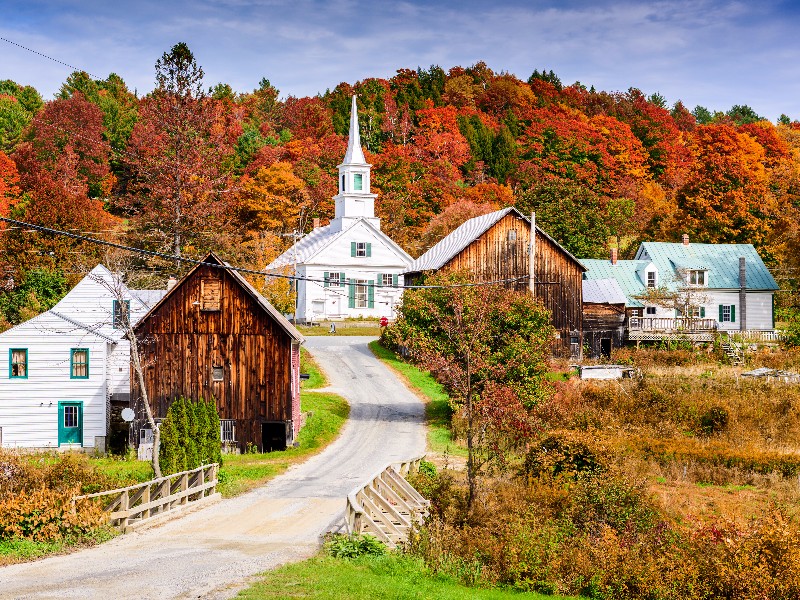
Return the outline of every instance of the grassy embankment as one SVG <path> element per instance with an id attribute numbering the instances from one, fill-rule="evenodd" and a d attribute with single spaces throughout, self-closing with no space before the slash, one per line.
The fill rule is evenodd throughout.
<path id="1" fill-rule="evenodd" d="M 441 385 L 433 377 L 429 372 L 420 370 L 415 366 L 402 360 L 393 352 L 385 348 L 377 341 L 373 341 L 368 345 L 372 352 L 391 369 L 425 402 L 428 431 L 428 446 L 432 453 L 444 455 L 466 457 L 466 449 L 452 439 L 450 424 L 451 409 L 448 396 Z"/>
<path id="2" fill-rule="evenodd" d="M 320 600 L 370 600 L 383 597 L 399 600 L 409 599 L 466 600 L 560 600 L 563 596 L 544 596 L 533 593 L 519 593 L 498 589 L 480 589 L 468 587 L 449 577 L 429 575 L 420 559 L 396 554 L 390 554 L 385 556 L 367 556 L 355 559 L 339 559 L 326 556 L 321 556 L 299 563 L 287 565 L 266 573 L 259 582 L 239 594 L 238 600 L 286 600 L 300 598 Z"/>
<path id="3" fill-rule="evenodd" d="M 378 323 L 374 321 L 346 321 L 335 322 L 336 332 L 333 334 L 330 333 L 330 324 L 327 323 L 313 326 L 299 325 L 296 328 L 305 336 L 363 336 L 376 337 L 380 336 L 381 329 Z"/>

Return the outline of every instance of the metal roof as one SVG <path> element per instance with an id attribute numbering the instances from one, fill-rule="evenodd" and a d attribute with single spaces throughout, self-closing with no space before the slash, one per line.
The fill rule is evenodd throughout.
<path id="1" fill-rule="evenodd" d="M 616 279 L 611 278 L 605 279 L 584 280 L 582 287 L 582 295 L 584 303 L 604 304 L 627 304 L 627 297 L 622 289 Z"/>
<path id="2" fill-rule="evenodd" d="M 440 269 L 474 241 L 505 216 L 513 212 L 519 218 L 530 223 L 528 218 L 513 207 L 506 208 L 490 213 L 469 219 L 414 261 L 407 272 L 433 271 Z M 581 262 L 573 256 L 555 240 L 537 226 L 536 233 L 545 237 L 555 244 L 576 263 L 583 266 Z"/>
<path id="3" fill-rule="evenodd" d="M 316 228 L 301 238 L 291 247 L 279 256 L 266 267 L 267 270 L 273 270 L 283 266 L 292 265 L 296 262 L 300 264 L 307 262 L 307 260 L 340 236 L 345 231 L 332 232 L 330 225 L 320 227 Z"/>
<path id="4" fill-rule="evenodd" d="M 674 289 L 679 285 L 675 278 L 679 269 L 695 269 L 708 271 L 708 279 L 706 284 L 708 289 L 739 289 L 739 258 L 744 257 L 746 261 L 746 290 L 777 290 L 778 286 L 752 244 L 713 244 L 691 243 L 687 245 L 680 243 L 646 242 L 641 244 L 636 255 L 636 259 L 650 259 L 659 271 L 661 281 L 670 289 Z"/>
<path id="5" fill-rule="evenodd" d="M 645 288 L 645 284 L 640 277 L 639 272 L 643 271 L 651 261 L 643 260 L 619 260 L 613 265 L 609 259 L 583 259 L 582 262 L 588 270 L 584 275 L 584 285 L 587 281 L 612 279 L 616 281 L 619 287 L 626 298 L 626 306 L 632 308 L 639 308 L 645 305 L 634 297 L 642 294 Z M 586 299 L 584 290 L 584 301 Z"/>

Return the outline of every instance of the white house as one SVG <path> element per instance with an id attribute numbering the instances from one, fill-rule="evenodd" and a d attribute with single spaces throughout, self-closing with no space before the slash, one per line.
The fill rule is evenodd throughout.
<path id="1" fill-rule="evenodd" d="M 119 326 L 126 310 L 134 323 L 166 292 L 159 290 L 130 290 L 122 286 L 115 287 L 113 275 L 102 265 L 98 265 L 50 310 L 0 334 L 0 356 L 8 356 L 8 370 L 0 369 L 0 446 L 28 448 L 94 448 L 105 451 L 112 399 L 127 403 L 130 393 L 130 367 L 129 344 Z"/>
<path id="2" fill-rule="evenodd" d="M 641 319 L 645 325 L 652 320 L 653 326 L 664 327 L 667 320 L 689 318 L 699 322 L 706 322 L 721 331 L 774 331 L 773 296 L 778 286 L 752 244 L 714 244 L 692 243 L 685 234 L 681 243 L 645 242 L 640 245 L 634 260 L 617 260 L 615 250 L 610 260 L 581 260 L 588 270 L 584 277 L 589 280 L 615 279 L 627 297 L 627 310 L 630 316 Z M 648 300 L 648 290 L 662 290 L 683 295 L 692 314 L 682 314 L 674 308 Z"/>
<path id="3" fill-rule="evenodd" d="M 329 225 L 315 228 L 266 267 L 268 271 L 295 274 L 300 278 L 297 282 L 297 321 L 303 323 L 326 319 L 340 319 L 354 317 L 391 317 L 402 293 L 403 273 L 412 264 L 412 258 L 380 229 L 380 219 L 374 215 L 375 194 L 370 192 L 370 166 L 366 161 L 361 147 L 355 95 L 352 100 L 350 131 L 347 151 L 343 161 L 339 166 L 339 192 L 335 197 L 335 217 Z"/>

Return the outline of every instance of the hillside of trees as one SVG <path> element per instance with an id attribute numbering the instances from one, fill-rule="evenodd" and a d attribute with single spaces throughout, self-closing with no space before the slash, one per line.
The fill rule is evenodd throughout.
<path id="1" fill-rule="evenodd" d="M 634 87 L 624 92 L 598 91 L 578 83 L 564 85 L 553 71 L 534 71 L 526 81 L 479 63 L 469 67 L 399 69 L 394 77 L 340 84 L 314 97 L 282 97 L 266 78 L 251 92 L 237 92 L 224 82 L 210 87 L 188 46 L 179 43 L 155 62 L 155 91 L 138 98 L 117 74 L 99 81 L 80 71 L 68 76 L 56 98 L 47 100 L 24 82 L 0 81 L 0 215 L 183 257 L 195 257 L 214 249 L 233 264 L 260 269 L 291 243 L 292 230 L 309 231 L 313 218 L 332 219 L 337 185 L 336 168 L 345 152 L 351 94 L 357 94 L 362 141 L 373 172 L 372 186 L 383 230 L 416 257 L 467 218 L 513 204 L 526 213 L 536 210 L 538 223 L 579 258 L 606 257 L 610 242 L 619 246 L 622 257 L 629 257 L 641 240 L 677 241 L 684 232 L 697 242 L 753 243 L 785 289 L 795 289 L 800 260 L 800 123 L 783 116 L 774 124 L 758 116 L 752 108 L 739 104 L 724 112 L 669 103 L 659 94 L 646 95 Z M 103 249 L 89 243 L 0 224 L 0 311 L 6 326 L 42 309 L 103 256 Z M 173 263 L 141 259 L 156 283 L 181 270 Z"/>

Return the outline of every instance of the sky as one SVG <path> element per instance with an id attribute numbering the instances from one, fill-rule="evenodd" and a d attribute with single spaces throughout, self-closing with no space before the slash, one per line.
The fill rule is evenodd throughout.
<path id="1" fill-rule="evenodd" d="M 52 98 L 74 67 L 103 79 L 113 71 L 141 95 L 154 88 L 154 62 L 177 42 L 186 42 L 205 71 L 205 84 L 228 83 L 238 92 L 253 91 L 264 76 L 281 91 L 281 97 L 315 95 L 344 82 L 352 83 L 370 77 L 390 77 L 400 68 L 469 66 L 481 60 L 496 72 L 506 71 L 526 80 L 534 69 L 553 70 L 566 85 L 577 81 L 611 93 L 635 87 L 648 94 L 659 92 L 670 105 L 679 100 L 691 109 L 699 104 L 713 111 L 745 104 L 774 122 L 782 113 L 800 121 L 800 0 L 750 1 L 698 0 L 626 2 L 615 0 L 495 0 L 491 2 L 439 0 L 370 1 L 260 0 L 0 0 L 0 36 L 70 65 L 60 64 L 0 40 L 0 78 L 35 86 L 46 99 Z"/>

